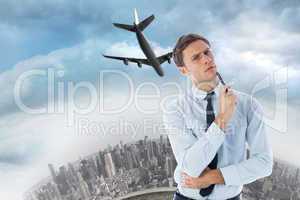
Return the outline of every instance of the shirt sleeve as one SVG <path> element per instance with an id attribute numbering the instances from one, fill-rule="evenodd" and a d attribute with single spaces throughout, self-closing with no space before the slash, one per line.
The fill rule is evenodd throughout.
<path id="1" fill-rule="evenodd" d="M 203 129 L 203 136 L 198 138 L 194 136 L 192 130 L 187 128 L 185 122 L 182 112 L 177 108 L 181 107 L 174 102 L 168 106 L 168 112 L 164 112 L 163 118 L 165 130 L 168 135 L 169 140 L 178 166 L 183 172 L 185 172 L 191 176 L 195 177 L 199 176 L 212 160 L 216 154 L 218 149 L 224 141 L 225 136 L 222 130 L 213 122 L 206 132 L 205 134 Z"/>
<path id="2" fill-rule="evenodd" d="M 230 165 L 222 168 L 220 170 L 224 178 L 226 185 L 241 185 L 250 183 L 260 178 L 268 176 L 272 173 L 273 163 L 273 157 L 271 148 L 268 141 L 265 128 L 265 124 L 263 118 L 263 113 L 262 108 L 255 99 L 251 99 L 250 104 L 250 108 L 247 113 L 247 121 L 248 125 L 246 131 L 246 140 L 249 148 L 250 154 L 248 159 L 237 164 Z"/>

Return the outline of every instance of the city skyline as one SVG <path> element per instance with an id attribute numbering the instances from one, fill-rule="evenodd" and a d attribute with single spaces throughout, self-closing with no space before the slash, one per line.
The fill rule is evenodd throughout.
<path id="1" fill-rule="evenodd" d="M 174 185 L 173 174 L 176 164 L 175 157 L 173 156 L 171 147 L 167 137 L 160 136 L 158 139 L 150 139 L 147 135 L 143 140 L 139 140 L 134 142 L 123 144 L 122 140 L 121 142 L 113 147 L 110 145 L 106 148 L 75 162 L 60 166 L 57 171 L 52 164 L 48 164 L 50 177 L 47 178 L 24 194 L 26 200 L 61 200 L 65 198 L 70 198 L 75 200 L 84 199 L 90 199 L 93 195 L 96 197 L 105 197 L 105 195 L 112 198 L 120 197 L 135 191 L 139 191 L 143 188 L 145 189 L 152 186 L 160 186 L 171 187 Z M 125 180 L 119 178 L 125 176 L 127 172 L 133 173 L 133 182 L 130 183 Z M 118 182 L 119 186 L 108 184 L 114 179 Z M 118 191 L 116 195 L 115 190 Z"/>
<path id="2" fill-rule="evenodd" d="M 77 200 L 100 199 L 121 199 L 125 196 L 129 196 L 138 191 L 146 191 L 150 188 L 163 188 L 167 191 L 172 188 L 175 192 L 176 183 L 174 181 L 173 175 L 176 165 L 176 161 L 171 148 L 168 138 L 161 135 L 159 139 L 145 136 L 144 140 L 140 140 L 125 144 L 121 141 L 115 146 L 110 145 L 106 148 L 77 161 L 66 165 L 60 166 L 57 171 L 52 164 L 48 164 L 49 172 L 51 178 L 46 178 L 32 188 L 24 195 L 26 200 Z M 300 168 L 285 163 L 275 159 L 272 176 L 260 179 L 252 183 L 245 185 L 243 191 L 243 197 L 247 200 L 272 199 L 285 199 L 296 200 L 300 198 Z"/>

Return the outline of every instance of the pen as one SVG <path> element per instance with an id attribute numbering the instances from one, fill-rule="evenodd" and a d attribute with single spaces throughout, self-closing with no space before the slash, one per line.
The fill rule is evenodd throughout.
<path id="1" fill-rule="evenodd" d="M 218 77 L 223 86 L 227 86 L 226 85 L 219 72 L 216 72 L 216 74 Z M 227 93 L 228 92 L 228 88 L 226 88 L 225 92 Z"/>

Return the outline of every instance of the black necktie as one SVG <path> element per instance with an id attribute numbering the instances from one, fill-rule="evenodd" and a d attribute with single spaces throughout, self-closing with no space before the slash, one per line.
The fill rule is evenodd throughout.
<path id="1" fill-rule="evenodd" d="M 214 92 L 210 92 L 212 93 L 208 93 L 206 97 L 205 96 L 205 100 L 207 100 L 206 116 L 207 125 L 206 129 L 206 131 L 215 119 L 215 117 L 212 102 L 212 97 L 214 94 Z M 210 185 L 209 187 L 201 189 L 200 191 L 200 195 L 205 196 L 209 195 L 213 190 L 215 185 Z M 217 153 L 215 156 L 208 166 L 211 169 L 215 169 L 217 168 L 218 158 Z"/>

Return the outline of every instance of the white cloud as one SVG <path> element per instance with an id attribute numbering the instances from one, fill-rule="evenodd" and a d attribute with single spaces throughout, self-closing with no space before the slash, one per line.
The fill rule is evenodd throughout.
<path id="1" fill-rule="evenodd" d="M 132 44 L 126 41 L 121 41 L 123 42 L 119 42 L 112 44 L 110 48 L 106 50 L 105 54 L 110 55 L 117 56 L 128 57 L 145 58 L 145 56 L 140 47 L 138 44 Z M 160 46 L 157 42 L 149 41 L 152 47 L 154 52 L 155 52 L 156 56 L 160 56 L 162 54 L 172 51 L 171 47 L 163 48 L 165 47 Z"/>
<path id="2" fill-rule="evenodd" d="M 83 70 L 84 72 L 89 71 L 86 66 L 83 67 L 78 64 L 73 65 L 69 63 L 87 62 L 92 62 L 97 63 L 98 59 L 100 59 L 99 52 L 107 43 L 104 41 L 91 39 L 79 44 L 74 46 L 70 48 L 66 48 L 53 51 L 46 55 L 38 55 L 33 57 L 26 60 L 21 61 L 11 68 L 5 71 L 0 74 L 0 89 L 2 92 L 2 97 L 0 100 L 0 106 L 1 110 L 5 110 L 9 106 L 14 106 L 14 89 L 16 82 L 20 76 L 24 73 L 34 69 L 45 69 L 45 73 L 47 73 L 46 69 L 51 68 L 56 71 L 61 70 L 66 74 L 73 72 L 73 76 L 74 79 L 81 77 L 82 73 L 80 73 L 80 70 Z M 43 86 L 32 77 L 28 81 L 23 84 L 21 90 L 23 98 L 28 96 L 32 90 L 36 87 L 44 87 L 47 91 L 47 76 L 42 76 Z M 79 73 L 74 74 L 74 72 L 79 71 Z"/>
<path id="3" fill-rule="evenodd" d="M 66 113 L 60 114 L 55 114 L 33 115 L 21 113 L 17 113 L 10 117 L 1 118 L 0 122 L 4 125 L 4 121 L 9 120 L 11 122 L 4 127 L 0 128 L 1 132 L 5 132 L 7 136 L 0 144 L 0 157 L 4 154 L 12 157 L 21 156 L 29 158 L 29 162 L 18 165 L 0 162 L 0 176 L 1 174 L 0 189 L 1 197 L 12 200 L 16 200 L 32 186 L 38 182 L 43 178 L 50 175 L 47 164 L 51 163 L 58 167 L 69 162 L 76 161 L 79 157 L 83 157 L 104 148 L 109 144 L 113 145 L 117 143 L 121 140 L 125 142 L 134 141 L 138 139 L 142 139 L 146 134 L 152 137 L 158 137 L 159 133 L 154 130 L 146 130 L 143 133 L 143 118 L 148 119 L 148 128 L 151 127 L 153 122 L 157 122 L 157 118 L 161 114 L 150 115 L 146 116 L 139 114 L 134 105 L 130 105 L 130 107 L 122 113 L 105 115 L 100 113 L 96 110 L 88 114 L 75 116 L 76 120 L 83 119 L 88 121 L 89 133 L 85 132 L 85 128 L 78 130 L 78 125 L 76 122 L 72 127 L 67 126 Z M 123 96 L 116 96 L 108 100 L 108 106 L 121 104 L 120 100 Z M 131 123 L 132 127 L 126 131 L 123 126 L 125 122 Z M 102 129 L 93 129 L 94 126 L 103 125 Z M 88 98 L 82 97 L 81 101 L 86 102 Z M 36 143 L 40 144 L 37 147 L 33 148 Z M 19 177 L 13 179 L 10 177 Z"/>

